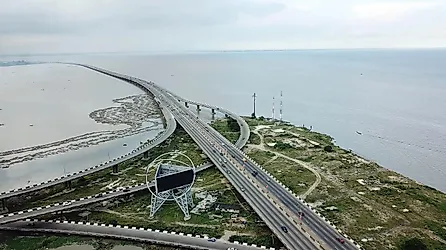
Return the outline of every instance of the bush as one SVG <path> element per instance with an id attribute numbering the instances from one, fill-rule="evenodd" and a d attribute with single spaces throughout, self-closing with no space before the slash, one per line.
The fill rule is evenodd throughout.
<path id="1" fill-rule="evenodd" d="M 324 151 L 329 152 L 333 152 L 333 150 L 332 146 L 328 145 L 324 147 Z"/>
<path id="2" fill-rule="evenodd" d="M 406 240 L 400 245 L 399 249 L 402 250 L 427 250 L 427 247 L 421 239 L 416 238 L 412 238 L 407 240 Z"/>
<path id="3" fill-rule="evenodd" d="M 284 143 L 279 141 L 274 145 L 274 149 L 275 148 L 279 150 L 283 150 L 288 149 L 293 147 L 290 144 L 286 143 Z"/>

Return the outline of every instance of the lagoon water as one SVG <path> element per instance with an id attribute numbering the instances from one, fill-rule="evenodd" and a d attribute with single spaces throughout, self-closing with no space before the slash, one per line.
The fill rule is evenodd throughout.
<path id="1" fill-rule="evenodd" d="M 128 126 L 121 124 L 112 125 L 98 123 L 89 117 L 90 113 L 95 110 L 119 105 L 111 101 L 114 99 L 134 95 L 143 94 L 142 90 L 133 86 L 88 70 L 64 65 L 37 65 L 6 67 L 0 68 L 0 123 L 4 124 L 0 129 L 0 153 L 59 141 L 91 132 L 102 131 L 109 131 L 113 133 Z M 11 165 L 6 169 L 0 169 L 0 192 L 44 181 L 81 170 L 126 153 L 137 147 L 140 142 L 154 137 L 163 130 L 159 117 L 153 119 L 153 124 L 145 124 L 145 126 L 153 126 L 153 129 L 138 134 L 101 143 L 87 147 L 80 147 L 76 150 L 66 150 L 69 144 L 47 148 L 46 151 L 67 151 L 62 153 L 49 155 Z M 38 152 L 38 150 L 30 150 L 13 156 L 20 156 Z M 85 139 L 78 141 L 78 145 L 85 144 Z M 0 160 L 9 157 L 0 155 Z M 103 136 L 97 139 L 107 139 Z M 122 147 L 125 142 L 128 147 Z"/>
<path id="2" fill-rule="evenodd" d="M 221 106 L 243 115 L 249 115 L 252 111 L 252 93 L 257 93 L 257 114 L 270 117 L 273 95 L 276 99 L 276 116 L 278 116 L 280 91 L 283 91 L 283 118 L 295 124 L 309 126 L 320 132 L 329 134 L 335 138 L 338 145 L 349 148 L 368 159 L 373 160 L 384 166 L 425 184 L 446 191 L 446 73 L 446 50 L 315 50 L 313 51 L 256 52 L 193 53 L 179 55 L 169 54 L 147 55 L 142 54 L 128 55 L 98 55 L 35 57 L 17 57 L 8 59 L 49 60 L 56 60 L 86 63 L 153 81 L 171 90 L 184 97 Z M 113 90 L 103 90 L 104 95 Z M 361 136 L 356 131 L 362 132 Z"/>

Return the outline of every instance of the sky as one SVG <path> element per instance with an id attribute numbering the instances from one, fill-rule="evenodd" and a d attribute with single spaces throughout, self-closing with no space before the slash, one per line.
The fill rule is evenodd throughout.
<path id="1" fill-rule="evenodd" d="M 446 46 L 446 0 L 248 0 L 61 0 L 0 0 L 0 54 L 47 53 L 135 52 L 142 51 L 174 52 L 179 51 L 236 50 L 301 49 L 387 48 L 429 48 Z"/>

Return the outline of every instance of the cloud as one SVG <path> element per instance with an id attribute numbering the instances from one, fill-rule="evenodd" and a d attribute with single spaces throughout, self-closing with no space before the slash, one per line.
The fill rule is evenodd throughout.
<path id="1" fill-rule="evenodd" d="M 406 2 L 384 2 L 366 3 L 360 4 L 353 6 L 352 10 L 356 18 L 361 19 L 370 19 L 374 21 L 383 22 L 393 21 L 398 20 L 408 15 L 418 11 L 435 7 L 439 5 L 439 2 L 434 1 L 430 1 L 414 2 L 404 1 Z"/>
<path id="2" fill-rule="evenodd" d="M 446 35 L 443 27 L 446 22 L 446 4 L 438 0 L 395 0 L 391 2 L 382 0 L 341 0 L 337 1 L 327 0 L 221 0 L 134 0 L 130 1 L 114 0 L 22 0 L 18 1 L 0 0 L 0 54 L 21 53 L 129 51 L 157 51 L 161 50 L 182 51 L 186 50 L 265 49 L 275 48 L 280 49 L 379 47 L 442 46 L 446 43 Z"/>

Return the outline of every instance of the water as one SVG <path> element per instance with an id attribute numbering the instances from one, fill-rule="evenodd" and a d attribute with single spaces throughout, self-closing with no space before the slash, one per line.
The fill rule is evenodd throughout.
<path id="1" fill-rule="evenodd" d="M 121 81 L 90 71 L 75 67 L 63 65 L 32 65 L 28 66 L 6 67 L 0 68 L 0 123 L 4 124 L 0 129 L 0 160 L 13 160 L 7 169 L 0 169 L 0 191 L 4 191 L 43 181 L 82 170 L 126 153 L 139 146 L 140 142 L 154 137 L 163 130 L 159 115 L 143 123 L 142 127 L 147 129 L 140 133 L 129 133 L 129 136 L 112 140 L 119 133 L 130 130 L 128 125 L 98 123 L 89 117 L 89 113 L 96 110 L 120 105 L 111 101 L 114 99 L 134 95 L 143 95 L 143 91 L 129 84 L 125 84 Z M 56 142 L 70 138 L 69 142 L 56 146 L 49 146 L 43 149 L 26 148 Z M 132 119 L 133 112 L 115 112 L 112 118 L 121 119 Z M 74 137 L 87 133 L 102 131 L 94 137 L 79 139 Z M 4 153 L 8 151 L 24 149 L 23 153 L 9 154 Z M 127 143 L 127 147 L 122 146 Z"/>
<path id="2" fill-rule="evenodd" d="M 226 53 L 202 53 L 178 55 L 111 55 L 52 57 L 51 60 L 63 60 L 87 63 L 146 79 L 154 81 L 184 97 L 221 106 L 243 115 L 252 114 L 252 93 L 257 93 L 257 115 L 271 116 L 272 96 L 276 97 L 276 116 L 278 116 L 280 91 L 283 90 L 283 118 L 295 124 L 310 126 L 315 130 L 332 135 L 340 146 L 351 149 L 363 156 L 418 181 L 437 188 L 446 192 L 445 172 L 446 154 L 446 111 L 446 89 L 445 82 L 446 50 L 321 50 L 317 51 Z M 361 131 L 363 135 L 358 135 L 355 131 Z M 38 57 L 34 60 L 46 60 Z"/>

